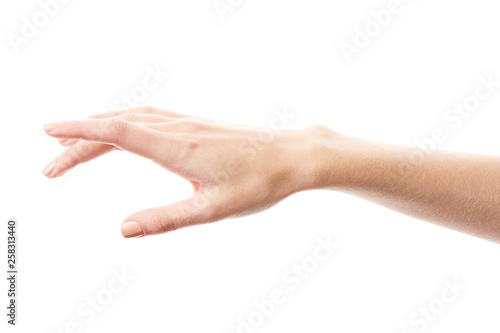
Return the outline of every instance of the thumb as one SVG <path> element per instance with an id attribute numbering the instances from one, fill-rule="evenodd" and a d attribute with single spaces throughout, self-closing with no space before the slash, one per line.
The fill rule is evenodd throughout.
<path id="1" fill-rule="evenodd" d="M 188 226 L 216 221 L 215 214 L 215 210 L 209 200 L 197 194 L 191 198 L 165 206 L 147 209 L 136 213 L 130 216 L 122 223 L 121 230 L 122 234 L 125 238 L 140 237 L 164 233 Z"/>

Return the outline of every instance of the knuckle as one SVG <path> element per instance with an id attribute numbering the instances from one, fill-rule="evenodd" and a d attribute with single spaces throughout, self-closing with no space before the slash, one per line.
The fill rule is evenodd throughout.
<path id="1" fill-rule="evenodd" d="M 115 139 L 118 139 L 126 134 L 126 131 L 128 126 L 128 122 L 125 120 L 121 118 L 112 118 L 111 120 L 110 118 L 109 128 L 110 128 Z"/>
<path id="2" fill-rule="evenodd" d="M 157 112 L 155 111 L 157 111 L 155 107 L 151 106 L 145 106 L 141 108 L 140 111 L 144 113 L 151 113 L 153 114 Z"/>
<path id="3" fill-rule="evenodd" d="M 178 124 L 182 126 L 185 130 L 190 131 L 197 131 L 202 129 L 203 128 L 205 124 L 204 124 L 203 120 L 191 117 L 192 118 L 185 118 L 178 120 Z"/>
<path id="4" fill-rule="evenodd" d="M 319 124 L 314 124 L 316 125 L 312 125 L 308 127 L 308 130 L 318 132 L 322 131 L 326 131 L 328 128 L 326 126 Z"/>
<path id="5" fill-rule="evenodd" d="M 63 154 L 58 157 L 58 163 L 62 166 L 66 168 L 73 167 L 79 163 L 80 161 L 85 160 L 87 156 L 88 156 L 92 149 L 92 145 L 88 143 L 84 142 L 79 142 L 67 149 Z"/>
<path id="6" fill-rule="evenodd" d="M 61 155 L 56 159 L 58 164 L 63 168 L 69 168 L 74 166 L 75 165 L 78 158 L 78 155 L 74 148 L 75 147 L 72 147 L 68 149 Z"/>
<path id="7" fill-rule="evenodd" d="M 62 155 L 57 158 L 56 159 L 58 165 L 62 168 L 67 168 L 72 167 L 74 162 L 74 158 L 71 158 L 72 152 L 71 154 L 69 149 L 66 153 Z"/>
<path id="8" fill-rule="evenodd" d="M 314 134 L 321 135 L 330 135 L 336 133 L 328 127 L 320 124 L 316 124 L 308 127 L 306 130 L 307 131 Z"/>
<path id="9" fill-rule="evenodd" d="M 171 218 L 166 212 L 162 210 L 158 210 L 153 213 L 151 217 L 153 222 L 158 228 L 159 231 L 164 233 L 176 230 L 178 227 L 177 223 L 176 223 L 175 219 Z"/>
<path id="10" fill-rule="evenodd" d="M 139 114 L 135 113 L 127 112 L 117 117 L 119 118 L 127 121 L 136 122 L 139 120 Z"/>
<path id="11" fill-rule="evenodd" d="M 84 131 L 84 128 L 82 120 L 72 120 L 74 121 L 70 121 L 64 122 L 65 125 L 76 131 L 80 134 Z"/>

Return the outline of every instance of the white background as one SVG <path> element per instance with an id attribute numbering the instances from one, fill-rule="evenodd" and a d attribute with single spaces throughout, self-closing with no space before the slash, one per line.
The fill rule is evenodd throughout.
<path id="1" fill-rule="evenodd" d="M 66 324 L 75 320 L 82 332 L 237 332 L 238 317 L 247 318 L 255 309 L 254 302 L 268 298 L 274 288 L 289 292 L 287 298 L 254 332 L 419 332 L 409 321 L 413 313 L 439 299 L 448 278 L 468 287 L 421 332 L 493 332 L 499 330 L 500 292 L 499 245 L 425 223 L 342 193 L 319 191 L 295 194 L 270 210 L 253 216 L 179 230 L 169 234 L 141 239 L 124 239 L 119 231 L 122 220 L 136 211 L 181 200 L 192 194 L 191 185 L 148 161 L 124 152 L 114 153 L 81 166 L 59 179 L 45 179 L 40 170 L 64 149 L 42 131 L 42 124 L 83 117 L 110 110 L 113 101 L 142 82 L 148 66 L 170 72 L 168 77 L 139 104 L 240 124 L 268 127 L 274 109 L 286 107 L 298 116 L 287 127 L 301 129 L 318 122 L 347 135 L 412 146 L 416 140 L 430 137 L 431 130 L 441 125 L 445 110 L 474 93 L 480 74 L 500 79 L 499 10 L 497 2 L 489 0 L 461 1 L 401 0 L 402 11 L 348 64 L 339 43 L 352 43 L 356 29 L 371 21 L 370 11 L 385 9 L 390 1 L 284 1 L 243 0 L 221 19 L 210 0 L 186 1 L 70 1 L 16 53 L 8 38 L 9 33 L 21 34 L 24 16 L 29 19 L 42 9 L 36 0 L 24 0 L 0 4 L 0 86 L 1 134 L 0 213 L 3 228 L 11 216 L 19 219 L 19 325 L 13 328 L 6 324 L 6 279 L 1 278 L 1 332 L 64 332 Z M 500 99 L 498 90 L 455 130 L 445 127 L 449 137 L 440 149 L 492 154 L 500 154 L 498 129 Z M 342 246 L 293 292 L 281 276 L 288 270 L 312 254 L 318 237 L 338 239 Z M 87 324 L 76 308 L 106 288 L 115 271 L 123 269 L 135 278 Z M 2 269 L 5 273 L 5 239 L 1 239 Z"/>

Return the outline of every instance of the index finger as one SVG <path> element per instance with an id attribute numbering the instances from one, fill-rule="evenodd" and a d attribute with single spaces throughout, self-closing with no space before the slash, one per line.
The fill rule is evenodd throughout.
<path id="1" fill-rule="evenodd" d="M 170 134 L 158 132 L 143 126 L 114 117 L 116 118 L 90 119 L 71 121 L 64 121 L 60 123 L 49 124 L 44 126 L 46 133 L 51 136 L 58 138 L 71 139 L 81 139 L 89 141 L 110 144 L 141 156 L 152 159 L 157 159 L 160 153 L 164 157 L 174 151 L 175 145 L 171 143 L 175 136 Z"/>

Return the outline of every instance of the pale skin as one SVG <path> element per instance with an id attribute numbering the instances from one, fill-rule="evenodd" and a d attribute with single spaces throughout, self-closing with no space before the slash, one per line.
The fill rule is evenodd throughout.
<path id="1" fill-rule="evenodd" d="M 122 234 L 128 238 L 165 233 L 179 228 L 251 214 L 269 208 L 293 193 L 314 189 L 330 189 L 354 195 L 417 218 L 500 243 L 500 157 L 495 156 L 434 151 L 424 152 L 411 148 L 367 141 L 341 134 L 319 124 L 303 130 L 269 130 L 217 122 L 203 118 L 193 117 L 151 107 L 126 110 L 91 116 L 87 119 L 44 125 L 45 132 L 69 148 L 44 169 L 43 173 L 50 178 L 58 177 L 78 165 L 117 149 L 128 151 L 149 159 L 190 182 L 195 190 L 192 197 L 166 206 L 147 209 L 129 216 L 122 224 Z"/>

